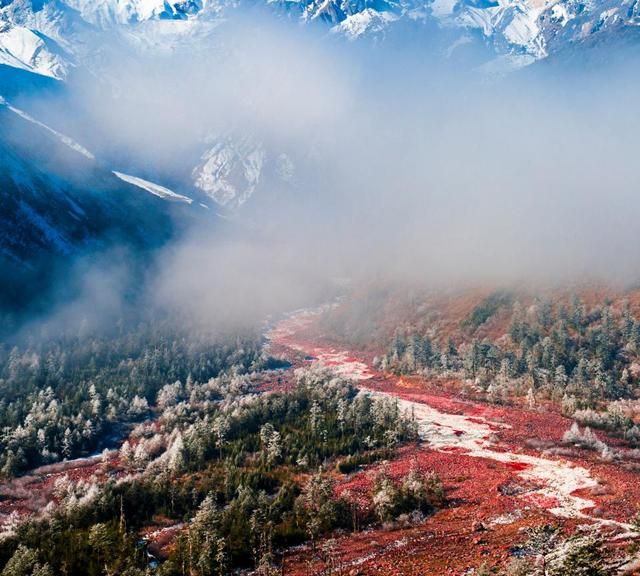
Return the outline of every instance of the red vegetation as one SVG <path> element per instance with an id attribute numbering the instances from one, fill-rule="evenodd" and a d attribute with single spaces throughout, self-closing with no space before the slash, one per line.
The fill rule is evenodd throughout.
<path id="1" fill-rule="evenodd" d="M 297 551 L 287 559 L 285 573 L 300 575 L 319 572 L 329 562 L 341 569 L 343 574 L 434 575 L 461 574 L 486 562 L 490 566 L 504 566 L 509 560 L 512 547 L 522 542 L 524 528 L 547 523 L 556 524 L 569 533 L 579 524 L 593 522 L 596 517 L 627 523 L 637 512 L 640 499 L 640 484 L 635 471 L 618 463 L 604 462 L 596 452 L 565 447 L 561 459 L 589 471 L 598 482 L 598 486 L 573 493 L 595 503 L 589 511 L 591 518 L 566 518 L 553 515 L 550 510 L 561 505 L 557 498 L 539 491 L 546 486 L 526 478 L 529 466 L 522 462 L 500 462 L 468 455 L 463 447 L 452 446 L 439 451 L 415 446 L 402 449 L 398 457 L 387 466 L 392 478 L 400 479 L 413 466 L 437 473 L 446 488 L 447 504 L 418 526 L 368 531 L 337 538 L 329 555 L 316 554 L 308 547 Z M 401 399 L 426 404 L 445 414 L 465 415 L 468 421 L 488 426 L 492 433 L 492 451 L 541 456 L 553 460 L 560 458 L 544 451 L 559 446 L 572 421 L 542 406 L 538 410 L 491 405 L 458 397 L 459 382 L 395 376 L 369 369 L 366 379 L 361 381 L 361 386 L 393 395 Z M 335 341 L 327 341 L 313 332 L 313 316 L 288 322 L 285 334 L 275 335 L 271 349 L 283 353 L 297 366 L 309 365 L 314 358 L 334 349 Z M 377 465 L 339 481 L 337 492 L 364 505 L 370 501 L 371 488 Z M 345 353 L 343 361 L 370 363 L 372 352 L 365 351 L 360 355 Z M 467 314 L 472 305 L 460 305 L 459 314 Z M 462 438 L 465 431 L 456 429 L 453 434 Z M 603 437 L 611 446 L 621 442 Z"/>
<path id="2" fill-rule="evenodd" d="M 511 547 L 523 541 L 522 529 L 544 523 L 558 523 L 557 519 L 544 510 L 553 502 L 532 502 L 527 506 L 519 496 L 509 494 L 503 487 L 513 482 L 513 470 L 510 465 L 450 452 L 440 452 L 418 447 L 402 449 L 398 458 L 388 465 L 390 476 L 398 480 L 408 473 L 411 467 L 417 465 L 422 471 L 435 471 L 444 483 L 448 502 L 446 506 L 417 526 L 368 531 L 338 538 L 333 549 L 334 561 L 343 568 L 343 574 L 458 575 L 485 562 L 491 565 L 502 565 L 509 559 Z M 371 489 L 374 470 L 359 472 L 340 483 L 337 489 L 338 493 L 362 501 L 366 501 Z M 286 574 L 303 576 L 310 573 L 307 564 L 312 556 L 311 550 L 307 548 L 289 558 L 286 565 Z M 575 521 L 563 521 L 564 526 L 568 529 L 575 527 Z M 534 488 L 522 482 L 520 488 L 525 490 Z M 315 565 L 319 572 L 323 562 L 319 561 Z"/>

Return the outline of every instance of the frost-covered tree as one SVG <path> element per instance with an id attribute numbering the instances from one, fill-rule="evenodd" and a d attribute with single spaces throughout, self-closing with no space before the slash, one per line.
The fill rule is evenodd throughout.
<path id="1" fill-rule="evenodd" d="M 532 387 L 531 386 L 528 390 L 526 401 L 527 405 L 528 408 L 532 410 L 536 408 L 537 403 L 536 402 L 535 394 Z"/>
<path id="2" fill-rule="evenodd" d="M 310 408 L 309 413 L 309 423 L 312 434 L 317 434 L 320 428 L 322 421 L 322 409 L 318 401 L 314 400 Z"/>
<path id="3" fill-rule="evenodd" d="M 221 415 L 216 418 L 213 422 L 212 427 L 214 434 L 216 447 L 219 452 L 219 457 L 222 458 L 222 452 L 227 439 L 227 435 L 229 431 L 230 427 L 229 421 L 226 417 Z"/>
<path id="4" fill-rule="evenodd" d="M 188 536 L 188 542 L 190 573 L 196 576 L 222 576 L 226 567 L 226 555 L 224 538 L 219 534 L 221 517 L 213 495 L 209 494 L 201 503 L 190 525 Z"/>
<path id="5" fill-rule="evenodd" d="M 609 576 L 612 572 L 608 565 L 608 555 L 601 538 L 593 535 L 584 535 L 578 534 L 568 539 L 548 556 L 546 564 L 546 576 L 564 576 L 568 575 L 577 576 Z"/>
<path id="6" fill-rule="evenodd" d="M 372 493 L 372 501 L 375 512 L 381 523 L 393 518 L 399 495 L 399 492 L 389 475 L 386 469 L 382 469 L 378 474 L 375 480 Z"/>
<path id="7" fill-rule="evenodd" d="M 53 576 L 51 569 L 47 563 L 41 563 L 38 557 L 38 553 L 34 550 L 20 544 L 0 574 L 3 576 Z"/>
<path id="8" fill-rule="evenodd" d="M 308 536 L 315 543 L 318 536 L 332 525 L 336 515 L 336 503 L 333 492 L 334 488 L 332 479 L 320 471 L 315 474 L 306 482 L 301 495 L 297 501 L 297 506 L 299 511 L 299 515 L 303 518 Z"/>

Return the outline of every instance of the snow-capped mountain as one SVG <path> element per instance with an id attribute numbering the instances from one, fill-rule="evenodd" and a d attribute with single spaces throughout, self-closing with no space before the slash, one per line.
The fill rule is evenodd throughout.
<path id="1" fill-rule="evenodd" d="M 452 49 L 474 39 L 491 47 L 495 54 L 494 62 L 487 62 L 487 68 L 501 70 L 521 67 L 592 39 L 640 28 L 640 1 L 632 0 L 267 0 L 266 7 L 304 24 L 324 27 L 327 32 L 353 40 L 383 36 L 399 25 L 436 25 L 453 33 Z M 77 69 L 84 69 L 99 77 L 105 38 L 117 35 L 120 43 L 134 50 L 151 51 L 170 51 L 178 46 L 196 50 L 219 25 L 232 16 L 239 0 L 0 0 L 0 63 L 38 75 L 64 81 Z M 225 134 L 202 142 L 200 158 L 194 159 L 191 174 L 193 187 L 218 204 L 232 208 L 243 204 L 260 185 L 264 170 L 275 167 L 281 152 L 268 149 L 251 134 L 234 137 Z"/>
<path id="2" fill-rule="evenodd" d="M 490 47 L 496 58 L 486 66 L 500 69 L 520 67 L 593 40 L 640 29 L 640 0 L 267 0 L 264 6 L 292 21 L 322 28 L 328 33 L 352 40 L 380 39 L 397 26 L 437 26 L 452 34 L 452 50 L 471 41 L 478 41 Z M 80 69 L 102 80 L 101 62 L 106 51 L 116 42 L 134 51 L 171 51 L 178 47 L 198 51 L 219 26 L 232 17 L 237 6 L 250 0 L 0 0 L 0 68 L 20 70 L 28 76 L 62 84 Z M 173 192 L 167 184 L 141 178 L 131 167 L 100 165 L 109 177 L 123 186 L 134 187 L 164 201 L 198 207 L 209 200 L 233 210 L 244 204 L 265 181 L 283 184 L 291 181 L 296 165 L 296 156 L 268 146 L 252 133 L 218 133 L 204 138 L 185 173 L 190 174 L 190 190 L 185 194 Z M 22 119 L 61 144 L 77 152 L 90 152 L 65 135 L 24 113 Z M 27 170 L 23 162 L 5 167 L 6 174 Z M 0 74 L 0 96 L 8 96 L 15 86 L 4 85 Z M 19 110 L 3 100 L 0 105 L 5 115 Z M 7 141 L 0 135 L 0 145 Z"/>
<path id="3" fill-rule="evenodd" d="M 498 56 L 509 57 L 518 65 L 529 63 L 593 36 L 640 25 L 640 4 L 635 0 L 302 0 L 267 0 L 267 6 L 307 23 L 320 22 L 333 32 L 355 39 L 364 36 L 382 33 L 399 22 L 432 21 L 443 27 L 477 34 L 494 48 Z M 128 42 L 151 46 L 196 38 L 224 18 L 238 4 L 232 0 L 3 0 L 0 4 L 0 63 L 64 80 L 74 66 L 89 65 L 99 49 L 98 39 L 102 30 L 120 30 Z"/>
<path id="4" fill-rule="evenodd" d="M 128 24 L 134 24 L 150 20 L 157 19 L 173 20 L 171 19 L 183 20 L 200 12 L 203 7 L 203 2 L 199 0 L 170 1 L 166 0 L 131 0 L 123 2 L 116 0 L 99 0 L 95 1 L 77 0 L 66 0 L 66 4 L 73 9 L 78 11 L 81 16 L 88 22 L 99 27 L 107 27 Z"/>
<path id="5" fill-rule="evenodd" d="M 209 138 L 211 147 L 203 154 L 200 164 L 193 169 L 193 178 L 195 186 L 201 190 L 220 205 L 234 207 L 242 205 L 253 193 L 259 184 L 266 158 L 266 152 L 262 144 L 249 137 L 240 137 L 228 136 Z"/>
<path id="6" fill-rule="evenodd" d="M 53 42 L 30 29 L 22 26 L 12 25 L 7 22 L 0 22 L 0 61 L 7 65 L 55 78 L 63 78 L 68 72 L 68 61 L 59 52 Z"/>

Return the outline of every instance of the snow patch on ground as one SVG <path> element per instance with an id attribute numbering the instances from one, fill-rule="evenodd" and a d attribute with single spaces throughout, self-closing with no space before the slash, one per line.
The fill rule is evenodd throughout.
<path id="1" fill-rule="evenodd" d="M 517 521 L 522 517 L 522 513 L 520 510 L 518 510 L 498 516 L 492 519 L 490 523 L 492 525 L 506 525 L 511 524 Z"/>
<path id="2" fill-rule="evenodd" d="M 169 201 L 183 202 L 189 204 L 190 204 L 194 201 L 190 198 L 179 194 L 165 187 L 143 179 L 138 177 L 115 171 L 113 171 L 113 174 L 123 181 L 138 187 L 154 195 Z"/>
<path id="3" fill-rule="evenodd" d="M 524 454 L 498 450 L 493 438 L 493 427 L 505 427 L 505 424 L 489 421 L 483 418 L 474 417 L 472 422 L 466 415 L 449 414 L 443 413 L 425 404 L 398 398 L 398 403 L 401 410 L 414 414 L 420 426 L 420 435 L 435 450 L 460 450 L 470 456 L 488 459 L 503 463 L 526 465 L 525 469 L 515 473 L 521 478 L 544 484 L 544 488 L 537 491 L 527 493 L 527 499 L 537 492 L 541 496 L 555 500 L 558 504 L 548 510 L 553 514 L 560 517 L 573 518 L 588 517 L 583 511 L 594 507 L 594 501 L 573 495 L 574 491 L 596 487 L 598 484 L 587 469 L 562 460 L 555 460 Z M 386 393 L 371 391 L 374 396 L 395 397 Z"/>

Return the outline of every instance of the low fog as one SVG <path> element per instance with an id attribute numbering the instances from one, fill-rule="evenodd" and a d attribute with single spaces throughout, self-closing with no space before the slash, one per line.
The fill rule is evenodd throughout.
<path id="1" fill-rule="evenodd" d="M 64 100 L 48 106 L 48 114 L 117 165 L 137 170 L 183 193 L 195 195 L 189 176 L 212 134 L 247 135 L 263 143 L 267 156 L 284 150 L 296 166 L 291 182 L 264 179 L 247 205 L 225 214 L 226 220 L 204 219 L 160 253 L 147 278 L 147 291 L 155 304 L 174 307 L 209 322 L 284 310 L 326 297 L 345 282 L 393 281 L 447 287 L 478 283 L 600 281 L 629 285 L 638 279 L 640 259 L 636 231 L 640 202 L 636 139 L 640 126 L 637 110 L 637 68 L 632 62 L 594 69 L 575 62 L 571 70 L 545 63 L 497 77 L 487 72 L 487 51 L 477 42 L 450 49 L 456 39 L 425 27 L 423 33 L 352 43 L 320 30 L 253 15 L 220 25 L 201 39 L 197 50 L 174 39 L 159 51 L 115 40 L 105 45 L 101 74 L 108 82 L 78 72 Z"/>

